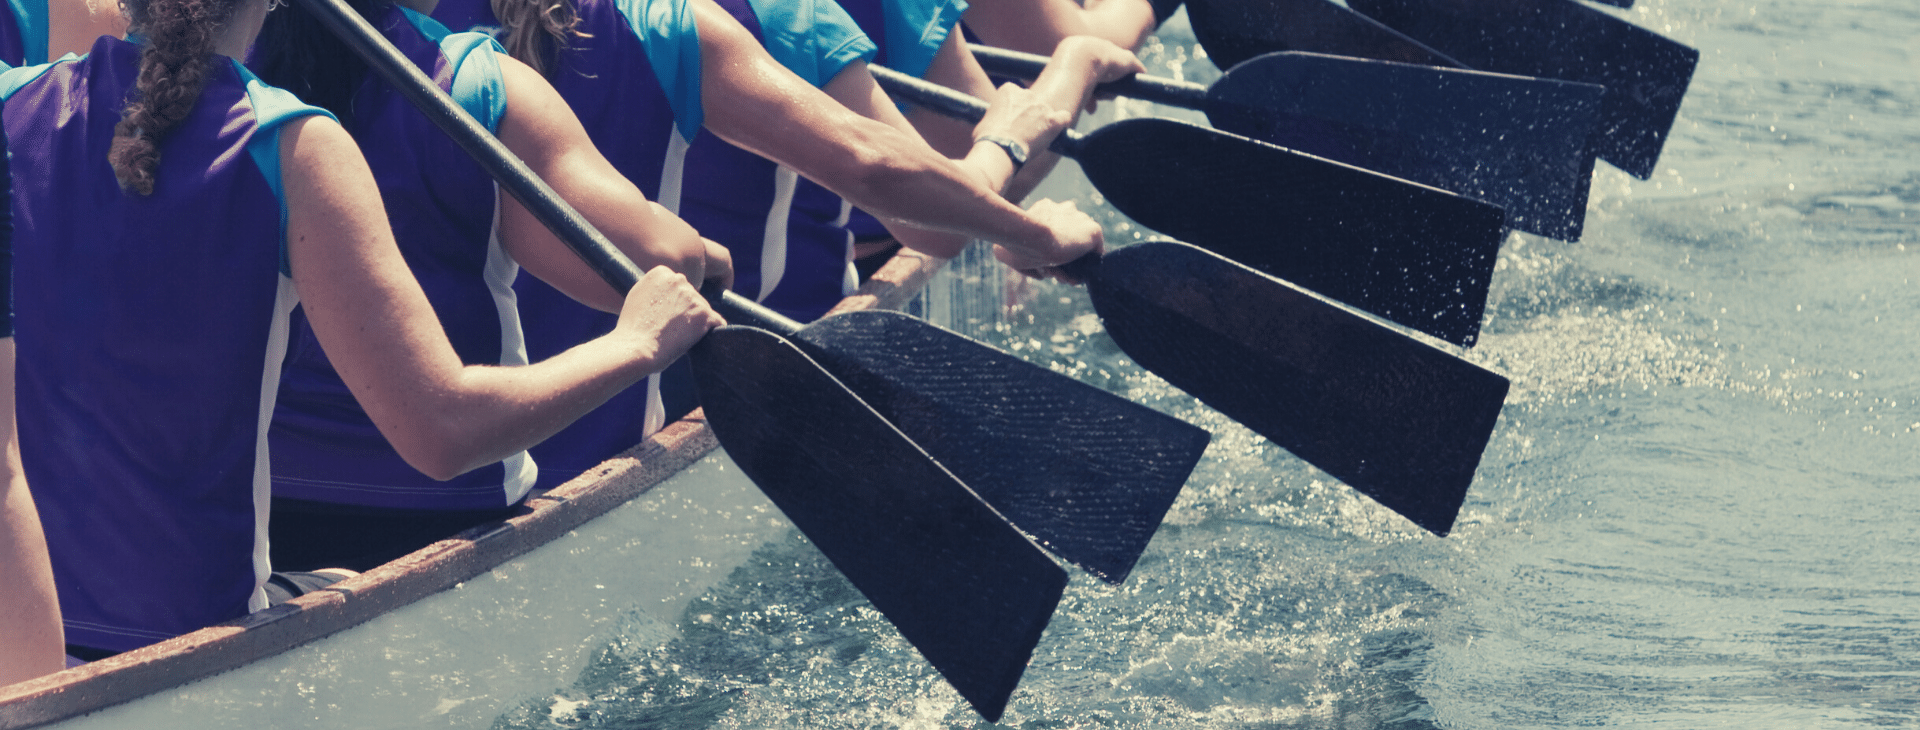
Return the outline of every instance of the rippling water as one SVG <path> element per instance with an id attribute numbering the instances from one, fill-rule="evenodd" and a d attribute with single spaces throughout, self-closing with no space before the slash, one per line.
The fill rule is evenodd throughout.
<path id="1" fill-rule="evenodd" d="M 1467 356 L 1511 376 L 1514 388 L 1453 537 L 1434 538 L 1128 364 L 1101 332 L 1081 292 L 1049 285 L 1017 292 L 1025 304 L 995 328 L 991 312 L 957 317 L 996 343 L 1214 429 L 1214 445 L 1129 583 L 1117 589 L 1077 576 L 1002 724 L 1022 728 L 1920 727 L 1920 539 L 1913 536 L 1920 490 L 1920 315 L 1920 8 L 1911 1 L 1645 0 L 1622 16 L 1702 50 L 1701 64 L 1655 177 L 1639 182 L 1603 165 L 1595 180 L 1585 240 L 1572 245 L 1516 234 L 1502 251 L 1485 338 Z M 792 537 L 760 546 L 752 560 L 669 622 L 633 611 L 574 683 L 523 703 L 497 720 L 497 728 L 975 727 L 981 721 L 808 544 Z M 1201 81 L 1215 74 L 1180 29 L 1166 31 L 1149 60 Z M 1111 240 L 1133 241 L 1141 232 L 1106 210 Z M 1099 206 L 1083 183 L 1054 189 Z M 1122 104 L 1121 115 L 1157 111 Z"/>

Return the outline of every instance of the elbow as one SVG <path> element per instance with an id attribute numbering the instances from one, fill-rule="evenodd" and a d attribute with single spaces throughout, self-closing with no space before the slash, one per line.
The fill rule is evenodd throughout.
<path id="1" fill-rule="evenodd" d="M 455 478 L 483 464 L 475 463 L 469 454 L 460 453 L 461 450 L 447 445 L 425 445 L 407 449 L 397 449 L 403 459 L 411 466 L 426 476 L 436 481 L 444 482 Z"/>
<path id="2" fill-rule="evenodd" d="M 388 440 L 400 457 L 410 466 L 435 481 L 448 481 L 479 467 L 500 460 L 504 456 L 479 453 L 473 445 L 481 442 L 480 434 L 472 433 L 461 427 L 461 418 L 422 415 L 400 429 L 402 433 L 388 434 Z"/>

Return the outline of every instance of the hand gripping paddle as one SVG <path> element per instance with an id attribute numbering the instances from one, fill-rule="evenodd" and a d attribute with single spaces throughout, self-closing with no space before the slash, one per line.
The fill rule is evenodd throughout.
<path id="1" fill-rule="evenodd" d="M 1463 346 L 1476 340 L 1506 215 L 1498 206 L 1386 175 L 1183 122 L 1147 118 L 1118 121 L 1083 136 L 1068 131 L 1057 138 L 1052 148 L 1077 160 L 1088 178 L 1112 206 L 1146 226 L 1390 320 Z M 894 97 L 956 118 L 978 121 L 987 107 L 978 99 L 877 66 L 869 66 L 876 79 Z"/>
<path id="2" fill-rule="evenodd" d="M 761 329 L 733 325 L 710 333 L 694 351 L 708 418 L 728 453 L 985 718 L 998 720 L 1060 596 L 1067 576 L 1007 518 L 1028 513 L 1024 529 L 1116 580 L 1130 568 L 1207 443 L 1205 431 L 904 316 L 872 313 L 867 317 L 816 323 L 791 342 Z M 639 280 L 638 269 L 340 0 L 300 0 L 302 4 L 466 150 L 619 291 Z M 895 369 L 890 360 L 914 360 L 916 352 L 935 353 L 948 373 L 994 373 L 1047 412 L 1011 404 L 979 418 L 940 389 L 915 392 L 913 372 L 931 367 L 921 361 Z M 935 430 L 926 439 L 965 473 L 1001 475 L 1008 465 L 1035 465 L 1032 480 L 995 482 L 987 491 L 1009 507 L 998 511 L 800 348 L 815 349 L 862 387 L 883 391 L 882 403 L 910 428 Z M 798 330 L 793 325 L 729 292 L 715 306 L 730 318 Z M 848 353 L 835 349 L 849 331 L 874 352 Z M 1054 440 L 1031 445 L 1043 421 Z"/>

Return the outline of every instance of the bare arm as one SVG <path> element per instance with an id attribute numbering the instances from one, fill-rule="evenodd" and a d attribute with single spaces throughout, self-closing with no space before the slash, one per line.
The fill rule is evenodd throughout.
<path id="1" fill-rule="evenodd" d="M 1136 49 L 1157 26 L 1152 5 L 1146 0 L 1090 0 L 1084 8 L 1072 0 L 974 0 L 964 14 L 965 22 L 986 44 L 1042 55 L 1051 55 L 1062 40 L 1075 35 L 1099 37 L 1125 49 Z"/>
<path id="2" fill-rule="evenodd" d="M 628 295 L 615 331 L 537 364 L 519 367 L 463 366 L 448 343 L 427 300 L 395 247 L 373 179 L 351 138 L 331 119 L 308 117 L 290 123 L 281 138 L 283 174 L 289 210 L 288 246 L 294 280 L 310 323 L 341 378 L 406 462 L 433 478 L 446 479 L 535 445 L 647 374 L 666 367 L 719 320 L 685 278 L 665 268 L 654 268 Z"/>
<path id="3" fill-rule="evenodd" d="M 1088 36 L 1072 36 L 1058 43 L 1045 71 L 1033 82 L 1031 103 L 1075 115 L 1083 110 L 1090 111 L 1094 85 L 1144 71 L 1144 67 L 1131 53 L 1108 42 Z M 929 67 L 926 80 L 982 98 L 996 98 L 991 82 L 972 55 L 960 33 L 951 33 Z M 994 126 L 995 116 L 986 119 L 976 128 L 918 107 L 908 115 L 916 127 L 939 136 L 936 146 L 952 154 L 952 149 L 970 149 L 979 135 L 1008 133 Z M 1047 149 L 1055 134 L 1050 133 L 1038 136 L 1029 146 L 1029 161 L 1002 187 L 1004 196 L 1015 203 L 1023 200 L 1057 164 L 1059 156 Z"/>
<path id="4" fill-rule="evenodd" d="M 59 607 L 41 525 L 21 466 L 14 412 L 15 341 L 10 336 L 0 340 L 0 429 L 4 429 L 5 454 L 0 456 L 0 585 L 5 587 L 0 592 L 0 687 L 63 669 L 64 665 L 64 640 Z"/>
<path id="5" fill-rule="evenodd" d="M 643 270 L 660 264 L 698 282 L 706 278 L 707 247 L 691 226 L 647 198 L 601 155 L 570 108 L 546 80 L 526 65 L 502 54 L 500 61 L 509 102 L 497 129 L 500 140 Z M 619 312 L 622 298 L 516 199 L 502 195 L 500 237 L 508 253 L 527 271 L 577 300 L 604 311 Z"/>
<path id="6" fill-rule="evenodd" d="M 728 141 L 794 169 L 878 217 L 922 229 L 957 234 L 949 240 L 984 237 L 1051 263 L 1062 263 L 1098 246 L 1097 225 L 1089 236 L 1084 227 L 1030 215 L 998 196 L 998 181 L 985 180 L 978 169 L 969 170 L 936 152 L 918 137 L 859 64 L 853 64 L 829 84 L 832 98 L 782 67 L 725 11 L 705 0 L 694 3 L 705 70 L 702 77 L 706 127 Z M 889 111 L 899 126 L 868 118 L 834 100 L 843 93 Z M 929 254 L 950 255 L 958 250 L 929 250 Z"/>

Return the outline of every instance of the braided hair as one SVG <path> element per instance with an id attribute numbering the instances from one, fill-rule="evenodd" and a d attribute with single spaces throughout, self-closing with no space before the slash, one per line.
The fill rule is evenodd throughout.
<path id="1" fill-rule="evenodd" d="M 129 31 L 145 37 L 136 84 L 116 126 L 108 157 L 121 188 L 140 195 L 152 194 L 161 154 L 159 144 L 190 114 L 212 70 L 214 41 L 246 0 L 122 0 L 131 20 Z"/>

